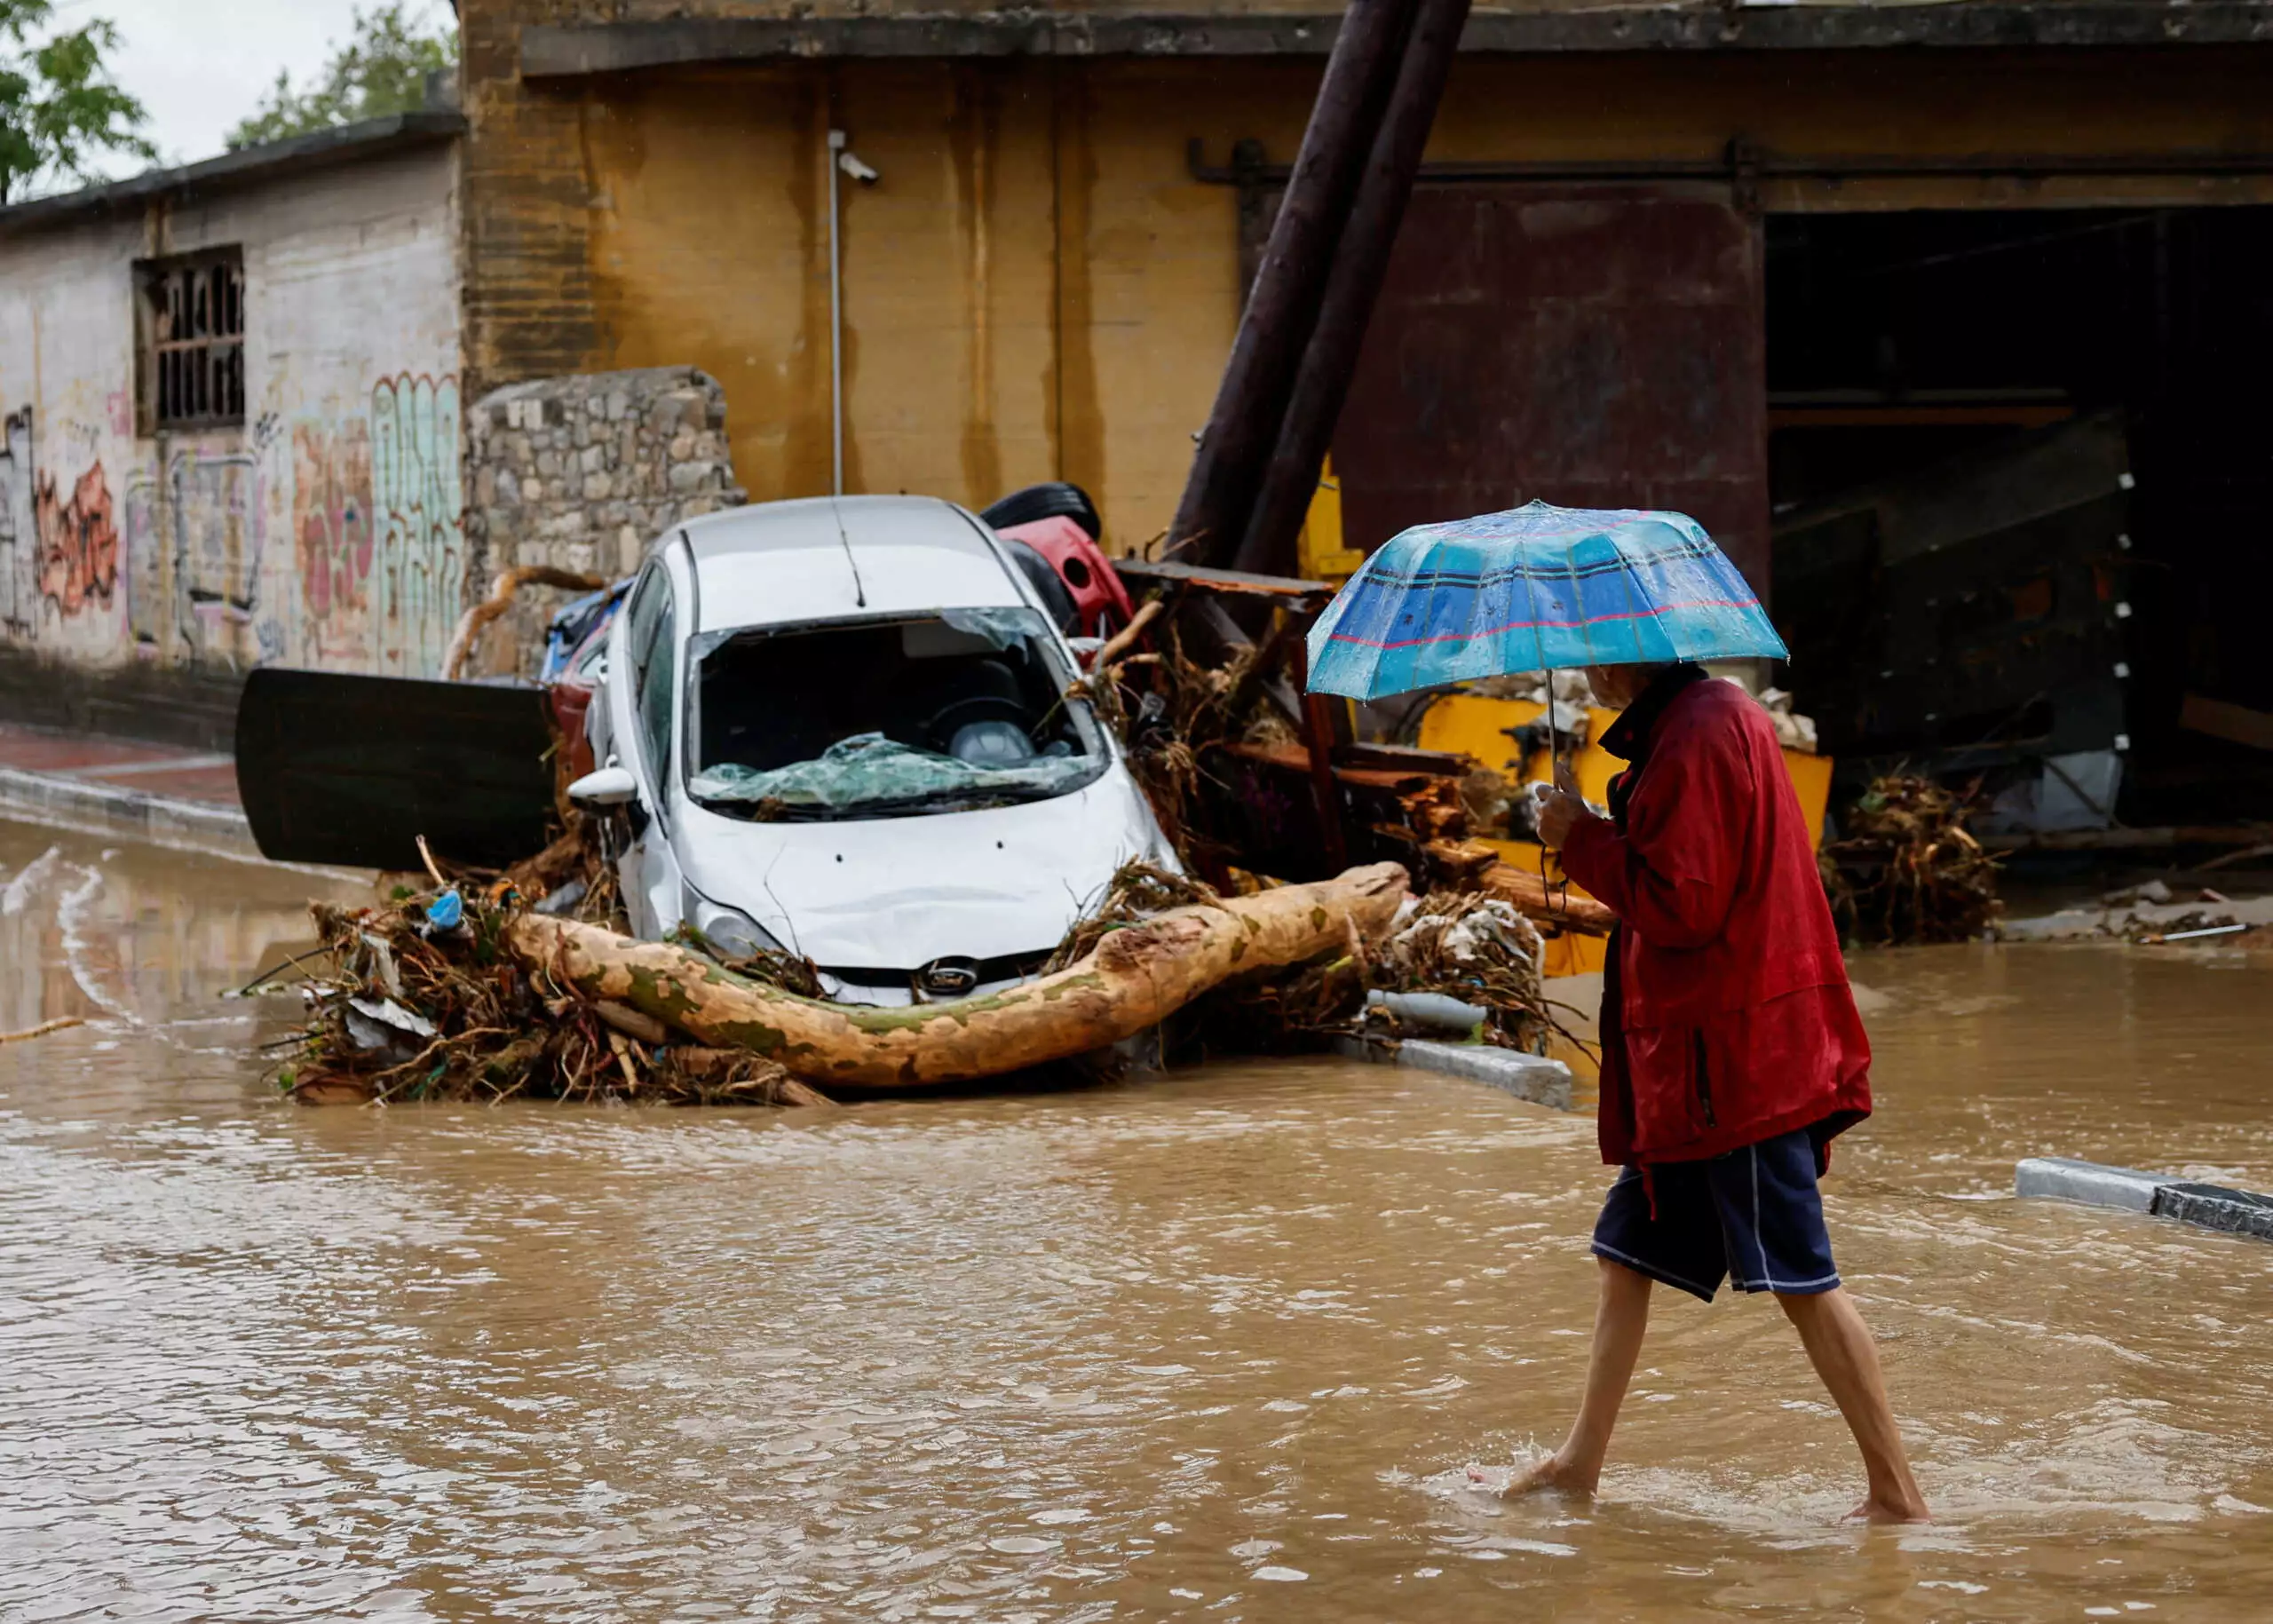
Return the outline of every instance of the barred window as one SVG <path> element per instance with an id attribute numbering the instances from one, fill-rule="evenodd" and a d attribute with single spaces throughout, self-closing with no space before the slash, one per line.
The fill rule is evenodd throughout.
<path id="1" fill-rule="evenodd" d="M 242 424 L 244 417 L 244 283 L 241 249 L 230 248 L 142 264 L 138 266 L 143 308 L 142 398 L 146 426 L 153 431 Z"/>

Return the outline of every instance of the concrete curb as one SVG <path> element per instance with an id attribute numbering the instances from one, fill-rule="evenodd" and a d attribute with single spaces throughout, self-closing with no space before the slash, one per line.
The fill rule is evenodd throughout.
<path id="1" fill-rule="evenodd" d="M 0 815 L 85 832 L 107 833 L 159 844 L 258 860 L 261 855 L 242 812 L 229 807 L 150 794 L 65 776 L 0 767 Z"/>
<path id="2" fill-rule="evenodd" d="M 1335 1050 L 1350 1058 L 1433 1072 L 1480 1082 L 1525 1100 L 1564 1112 L 1573 1108 L 1573 1079 L 1567 1066 L 1561 1061 L 1481 1044 L 1458 1044 L 1430 1041 L 1351 1038 L 1338 1041 Z"/>
<path id="3" fill-rule="evenodd" d="M 2156 1188 L 2166 1181 L 2158 1175 L 2065 1158 L 2030 1158 L 2020 1162 L 2016 1168 L 2016 1192 L 2019 1196 L 2055 1199 L 2146 1213 L 2153 1212 Z"/>
<path id="4" fill-rule="evenodd" d="M 2051 1198 L 2164 1216 L 2214 1231 L 2273 1240 L 2273 1197 L 2065 1158 L 2033 1158 L 2022 1161 L 2016 1168 L 2016 1192 L 2018 1196 Z"/>

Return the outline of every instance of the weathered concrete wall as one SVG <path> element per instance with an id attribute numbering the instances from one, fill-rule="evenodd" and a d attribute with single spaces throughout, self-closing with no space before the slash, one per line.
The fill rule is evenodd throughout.
<path id="1" fill-rule="evenodd" d="M 522 79 L 523 27 L 712 18 L 998 11 L 980 4 L 772 5 L 741 0 L 465 0 L 469 366 L 487 382 L 620 367 L 693 363 L 719 378 L 733 405 L 733 460 L 755 500 L 825 491 L 829 473 L 827 129 L 842 127 L 883 181 L 843 188 L 848 485 L 858 491 L 925 490 L 976 505 L 1037 478 L 1072 478 L 1098 497 L 1113 545 L 1137 546 L 1168 522 L 1235 328 L 1239 293 L 1236 193 L 1190 176 L 1185 142 L 1198 136 L 1218 164 L 1239 138 L 1259 138 L 1277 162 L 1293 156 L 1323 61 L 1319 56 L 843 58 L 655 67 L 635 74 Z M 1646 51 L 1463 56 L 1430 147 L 1431 161 L 1721 159 L 1740 133 L 1777 152 L 1814 154 L 2262 151 L 2273 135 L 2264 52 L 2204 46 L 2177 51 Z M 1762 188 L 1767 208 L 2007 207 L 2152 201 L 2241 202 L 2265 191 L 2266 178 L 2146 177 L 1785 179 Z M 1192 5 L 1185 12 L 1332 9 L 1290 4 Z"/>
<path id="2" fill-rule="evenodd" d="M 614 578 L 633 572 L 651 543 L 681 520 L 745 501 L 727 454 L 725 395 L 715 378 L 683 366 L 584 375 L 507 385 L 483 397 L 467 415 L 468 540 L 486 574 L 519 566 L 547 566 Z M 522 596 L 507 619 L 484 638 L 481 669 L 535 674 L 543 628 L 558 597 L 533 590 Z"/>
<path id="3" fill-rule="evenodd" d="M 445 144 L 152 208 L 145 218 L 61 225 L 0 241 L 0 405 L 7 432 L 0 459 L 0 678 L 28 715 L 44 691 L 115 689 L 136 708 L 163 703 L 169 691 L 227 693 L 234 675 L 262 662 L 414 675 L 434 670 L 463 601 L 468 561 L 463 526 L 455 150 Z M 245 420 L 241 427 L 150 436 L 137 432 L 134 260 L 239 243 L 246 273 Z"/>

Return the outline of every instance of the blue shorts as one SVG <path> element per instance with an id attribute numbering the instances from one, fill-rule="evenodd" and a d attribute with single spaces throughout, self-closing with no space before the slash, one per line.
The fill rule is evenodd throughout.
<path id="1" fill-rule="evenodd" d="M 1627 1167 L 1608 1193 L 1593 1236 L 1592 1252 L 1710 1302 L 1725 1277 L 1742 1291 L 1811 1295 L 1839 1287 L 1818 1185 L 1818 1151 L 1811 1130 L 1803 1129 L 1706 1161 L 1654 1165 L 1655 1215 L 1640 1168 Z"/>

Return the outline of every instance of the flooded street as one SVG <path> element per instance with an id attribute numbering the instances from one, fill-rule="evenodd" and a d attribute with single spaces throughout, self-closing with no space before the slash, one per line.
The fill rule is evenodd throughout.
<path id="1" fill-rule="evenodd" d="M 2127 1215 L 2009 1199 L 2016 1158 L 2063 1153 L 2273 1189 L 2273 1104 L 2264 1066 L 2273 963 L 2241 954 L 2095 947 L 1943 948 L 1863 955 L 1881 1114 L 1841 1142 L 1826 1196 L 1842 1271 L 1875 1328 L 1936 1525 L 1892 1533 L 1836 1526 L 1861 1491 L 1849 1441 L 1770 1303 L 1664 1294 L 1598 1503 L 1498 1506 L 1465 1491 L 1463 1469 L 1557 1440 L 1580 1382 L 1594 1292 L 1585 1240 L 1604 1183 L 1591 1125 L 1461 1081 L 1337 1062 L 1269 1061 L 1084 1093 L 871 1105 L 834 1113 L 501 1108 L 295 1109 L 265 1091 L 256 1054 L 295 1007 L 219 997 L 305 931 L 305 897 L 356 894 L 343 882 L 0 823 L 0 1030 L 81 1014 L 87 1026 L 0 1050 L 0 1618 L 46 1619 L 1683 1619 L 1745 1612 L 1919 1620 L 2248 1616 L 2273 1586 L 2273 1248 Z"/>

